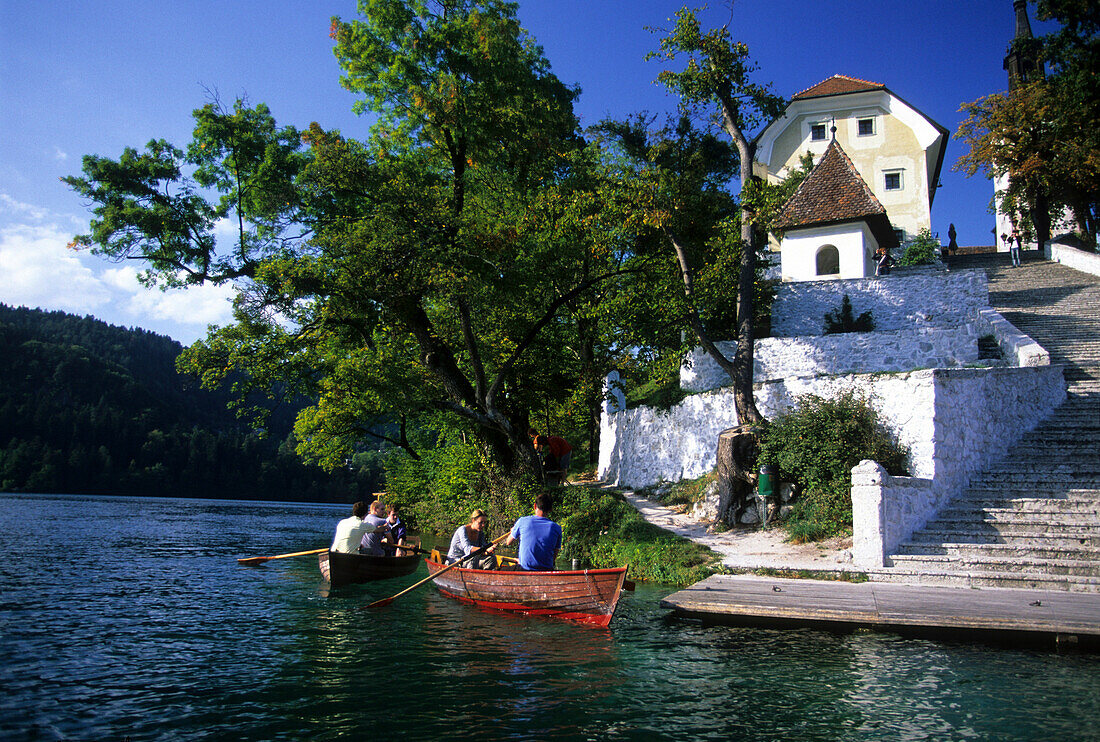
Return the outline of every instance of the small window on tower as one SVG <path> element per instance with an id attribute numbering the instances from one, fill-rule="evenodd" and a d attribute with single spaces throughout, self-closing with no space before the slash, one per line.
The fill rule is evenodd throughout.
<path id="1" fill-rule="evenodd" d="M 884 173 L 884 187 L 886 191 L 891 191 L 902 190 L 903 186 L 902 173 L 901 169 L 896 171 L 888 171 Z"/>
<path id="2" fill-rule="evenodd" d="M 818 123 L 816 124 L 811 124 L 810 129 L 811 141 L 824 141 L 826 138 L 826 127 L 825 123 Z"/>
<path id="3" fill-rule="evenodd" d="M 858 136 L 871 136 L 875 134 L 875 121 L 873 117 L 869 117 L 867 118 L 862 118 L 858 119 Z"/>

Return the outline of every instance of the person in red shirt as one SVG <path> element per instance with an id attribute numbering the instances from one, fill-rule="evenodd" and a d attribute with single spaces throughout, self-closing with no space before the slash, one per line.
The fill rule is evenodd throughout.
<path id="1" fill-rule="evenodd" d="M 531 429 L 534 436 L 534 445 L 536 449 L 545 453 L 543 461 L 544 469 L 548 482 L 559 484 L 563 482 L 567 475 L 571 458 L 572 446 L 564 439 L 558 436 L 544 436 Z"/>

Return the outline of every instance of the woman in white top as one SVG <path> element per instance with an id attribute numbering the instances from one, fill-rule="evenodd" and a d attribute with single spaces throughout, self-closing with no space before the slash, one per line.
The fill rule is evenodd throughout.
<path id="1" fill-rule="evenodd" d="M 487 522 L 487 517 L 483 510 L 475 509 L 471 515 L 468 523 L 457 528 L 452 537 L 447 555 L 446 562 L 450 564 L 460 560 L 477 550 L 488 546 L 485 556 L 463 565 L 472 568 L 489 568 L 495 564 L 495 560 L 492 556 L 494 547 L 490 546 L 485 530 Z"/>

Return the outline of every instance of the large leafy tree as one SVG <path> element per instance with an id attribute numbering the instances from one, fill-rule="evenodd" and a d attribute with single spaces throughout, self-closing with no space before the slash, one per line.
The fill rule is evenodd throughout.
<path id="1" fill-rule="evenodd" d="M 754 307 L 757 253 L 762 248 L 762 225 L 750 198 L 753 188 L 752 164 L 755 156 L 755 143 L 751 137 L 752 130 L 781 114 L 786 101 L 752 78 L 758 67 L 750 60 L 747 44 L 733 39 L 727 26 L 704 32 L 695 12 L 685 8 L 677 12 L 675 25 L 660 42 L 659 49 L 649 57 L 679 65 L 679 71 L 664 69 L 657 80 L 679 96 L 681 108 L 685 114 L 697 114 L 726 134 L 737 151 L 740 182 L 739 266 L 736 299 L 737 350 L 733 359 L 725 359 L 698 322 L 691 325 L 704 348 L 732 378 L 736 408 L 741 424 L 755 423 L 763 419 L 755 405 L 752 389 L 755 311 Z M 692 264 L 687 246 L 673 234 L 667 233 L 680 265 L 684 293 L 690 303 L 695 303 L 693 277 L 699 266 Z"/>
<path id="2" fill-rule="evenodd" d="M 234 325 L 216 330 L 186 352 L 184 364 L 214 385 L 235 377 L 240 392 L 255 387 L 317 400 L 298 419 L 299 452 L 332 467 L 340 464 L 365 436 L 381 436 L 415 454 L 408 427 L 427 416 L 447 415 L 478 436 L 501 464 L 539 473 L 538 460 L 526 434 L 529 411 L 549 398 L 564 401 L 585 364 L 594 365 L 591 338 L 581 322 L 598 291 L 623 270 L 614 231 L 595 228 L 600 205 L 591 198 L 591 158 L 577 135 L 572 106 L 576 93 L 555 78 L 540 50 L 517 24 L 515 5 L 491 0 L 361 0 L 357 20 L 333 19 L 331 32 L 345 87 L 362 96 L 355 107 L 376 117 L 369 139 L 360 142 L 314 125 L 302 133 L 276 127 L 266 108 L 239 105 L 208 122 L 197 111 L 195 137 L 186 154 L 158 141 L 142 156 L 128 150 L 119 161 L 86 158 L 84 177 L 69 182 L 96 205 L 91 233 L 77 240 L 106 255 L 144 260 L 151 282 L 239 281 Z M 238 225 L 238 239 L 228 248 L 214 243 L 213 225 L 223 217 Z"/>
<path id="3" fill-rule="evenodd" d="M 1037 77 L 1014 86 L 1009 92 L 992 94 L 960 107 L 968 116 L 954 136 L 968 144 L 968 150 L 954 166 L 968 175 L 1010 176 L 1009 187 L 1000 194 L 1002 210 L 1028 215 L 1025 225 L 1041 244 L 1050 238 L 1052 224 L 1068 207 L 1074 215 L 1077 230 L 1087 242 L 1095 243 L 1095 218 L 1100 196 L 1100 85 L 1097 70 L 1100 66 L 1100 10 L 1095 3 L 1076 0 L 1044 0 L 1038 3 L 1039 18 L 1058 20 L 1062 28 L 1019 51 L 1037 55 L 1049 68 L 1050 75 Z"/>

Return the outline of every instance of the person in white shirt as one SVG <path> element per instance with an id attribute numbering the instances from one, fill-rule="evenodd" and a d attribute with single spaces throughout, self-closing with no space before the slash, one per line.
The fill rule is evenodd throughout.
<path id="1" fill-rule="evenodd" d="M 330 552 L 357 553 L 361 541 L 365 534 L 374 532 L 376 525 L 363 519 L 369 513 L 367 503 L 359 501 L 352 506 L 353 515 L 338 522 Z"/>

